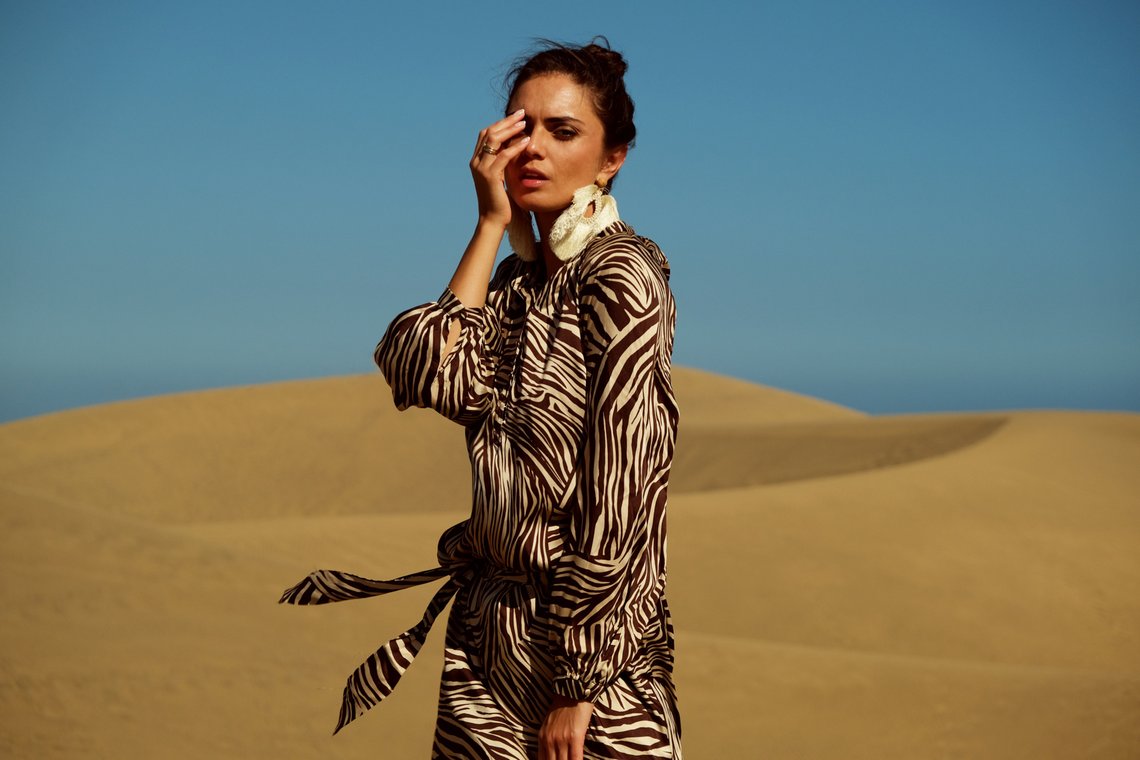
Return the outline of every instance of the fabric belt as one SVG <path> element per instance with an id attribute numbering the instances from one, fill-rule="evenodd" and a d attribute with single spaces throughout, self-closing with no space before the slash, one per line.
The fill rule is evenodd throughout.
<path id="1" fill-rule="evenodd" d="M 299 605 L 315 605 L 378 596 L 428 583 L 447 577 L 448 581 L 439 589 L 428 604 L 420 621 L 411 628 L 386 643 L 364 661 L 349 677 L 344 690 L 339 720 L 333 735 L 389 695 L 421 649 L 435 620 L 459 589 L 475 577 L 476 567 L 468 565 L 449 569 L 439 567 L 389 580 L 374 580 L 338 571 L 316 570 L 284 593 L 278 602 Z"/>

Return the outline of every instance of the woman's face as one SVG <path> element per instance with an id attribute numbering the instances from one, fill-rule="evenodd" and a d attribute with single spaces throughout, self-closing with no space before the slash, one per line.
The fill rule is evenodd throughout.
<path id="1" fill-rule="evenodd" d="M 508 193 L 519 207 L 535 213 L 536 217 L 551 219 L 570 205 L 574 191 L 582 187 L 599 181 L 603 186 L 620 168 L 626 154 L 626 146 L 610 149 L 605 148 L 603 124 L 595 111 L 590 92 L 565 74 L 547 74 L 531 78 L 519 86 L 507 109 L 509 114 L 521 108 L 525 111 L 526 132 L 531 138 L 526 148 L 506 167 L 505 176 Z"/>

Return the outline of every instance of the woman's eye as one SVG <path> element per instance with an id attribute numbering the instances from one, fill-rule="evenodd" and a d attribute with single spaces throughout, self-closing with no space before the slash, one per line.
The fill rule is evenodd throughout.
<path id="1" fill-rule="evenodd" d="M 562 140 L 567 140 L 571 139 L 576 136 L 576 131 L 569 129 L 558 129 L 553 133 L 557 139 Z"/>

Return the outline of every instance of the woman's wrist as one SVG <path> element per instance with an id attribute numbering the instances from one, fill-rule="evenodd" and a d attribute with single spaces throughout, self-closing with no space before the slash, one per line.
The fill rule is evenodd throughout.
<path id="1" fill-rule="evenodd" d="M 507 227 L 509 223 L 509 219 L 502 219 L 490 214 L 480 214 L 477 218 L 476 229 L 476 233 L 487 233 L 503 235 L 506 231 Z"/>
<path id="2" fill-rule="evenodd" d="M 552 708 L 565 707 L 574 707 L 586 702 L 586 700 L 579 700 L 559 694 L 556 691 L 552 696 Z M 592 707 L 592 703 L 589 703 Z"/>
<path id="3" fill-rule="evenodd" d="M 479 216 L 472 238 L 471 247 L 475 256 L 488 256 L 493 260 L 497 255 L 498 249 L 507 229 L 507 224 L 492 218 Z"/>

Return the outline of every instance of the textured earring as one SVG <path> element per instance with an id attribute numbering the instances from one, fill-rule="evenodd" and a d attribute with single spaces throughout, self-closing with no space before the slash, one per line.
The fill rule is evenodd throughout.
<path id="1" fill-rule="evenodd" d="M 598 233 L 619 220 L 616 201 L 595 184 L 591 184 L 577 190 L 574 194 L 572 203 L 556 220 L 549 234 L 548 243 L 551 250 L 559 260 L 566 261 L 576 256 Z M 592 206 L 593 214 L 587 215 Z"/>

